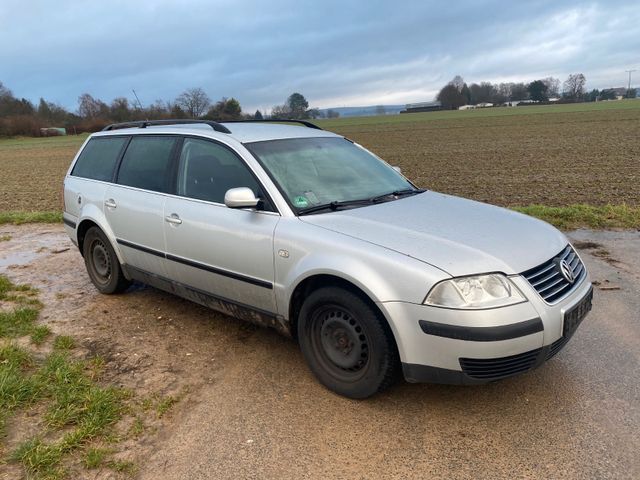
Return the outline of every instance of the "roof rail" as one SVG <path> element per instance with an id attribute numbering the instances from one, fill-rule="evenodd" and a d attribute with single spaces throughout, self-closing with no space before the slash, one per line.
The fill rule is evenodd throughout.
<path id="1" fill-rule="evenodd" d="M 312 129 L 324 130 L 320 127 L 310 122 L 305 120 L 293 119 L 247 119 L 245 120 L 235 120 L 223 121 L 222 123 L 228 124 L 229 123 L 266 123 L 270 122 L 275 123 L 298 123 Z"/>
<path id="2" fill-rule="evenodd" d="M 109 131 L 126 128 L 132 128 L 136 127 L 141 128 L 145 128 L 149 126 L 169 125 L 190 124 L 205 124 L 210 126 L 215 131 L 228 134 L 232 132 L 220 123 L 208 120 L 186 119 L 168 119 L 164 120 L 147 120 L 110 124 L 103 128 L 102 131 Z"/>

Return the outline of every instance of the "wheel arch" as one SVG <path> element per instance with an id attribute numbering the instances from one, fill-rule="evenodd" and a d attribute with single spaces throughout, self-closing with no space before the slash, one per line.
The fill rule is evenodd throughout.
<path id="1" fill-rule="evenodd" d="M 288 316 L 291 330 L 291 335 L 298 342 L 298 317 L 304 301 L 312 292 L 324 287 L 332 286 L 342 288 L 358 296 L 380 315 L 393 338 L 397 353 L 399 348 L 397 333 L 394 327 L 387 317 L 385 313 L 374 300 L 370 294 L 354 282 L 338 275 L 331 273 L 318 273 L 309 276 L 303 279 L 297 284 L 292 293 L 289 300 Z"/>
<path id="2" fill-rule="evenodd" d="M 115 236 L 104 219 L 101 222 L 100 219 L 93 216 L 87 216 L 82 218 L 78 224 L 76 231 L 76 235 L 79 249 L 81 254 L 84 255 L 83 250 L 83 244 L 86 234 L 91 227 L 97 227 L 105 234 L 111 245 L 121 265 L 125 263 L 117 244 Z"/>

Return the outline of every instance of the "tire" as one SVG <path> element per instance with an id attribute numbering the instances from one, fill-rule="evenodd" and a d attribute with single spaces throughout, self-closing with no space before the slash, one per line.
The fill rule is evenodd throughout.
<path id="1" fill-rule="evenodd" d="M 325 287 L 315 291 L 306 298 L 301 309 L 298 321 L 298 337 L 301 350 L 311 370 L 321 383 L 334 392 L 350 398 L 363 399 L 380 392 L 392 384 L 397 377 L 399 362 L 396 346 L 391 332 L 384 318 L 358 295 L 344 289 L 335 287 Z"/>
<path id="2" fill-rule="evenodd" d="M 113 248 L 106 236 L 98 227 L 91 227 L 86 233 L 83 244 L 83 254 L 86 267 L 89 277 L 96 288 L 103 294 L 111 294 L 123 292 L 130 286 L 131 282 L 125 277 L 120 264 Z"/>

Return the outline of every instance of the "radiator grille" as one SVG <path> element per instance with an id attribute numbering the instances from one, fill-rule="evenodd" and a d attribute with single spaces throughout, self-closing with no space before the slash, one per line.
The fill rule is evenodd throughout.
<path id="1" fill-rule="evenodd" d="M 522 274 L 533 287 L 547 303 L 551 304 L 556 303 L 568 295 L 583 279 L 586 275 L 586 271 L 577 254 L 569 244 L 558 255 L 544 263 L 523 273 Z M 561 262 L 566 261 L 573 276 L 574 281 L 570 282 L 561 272 Z"/>

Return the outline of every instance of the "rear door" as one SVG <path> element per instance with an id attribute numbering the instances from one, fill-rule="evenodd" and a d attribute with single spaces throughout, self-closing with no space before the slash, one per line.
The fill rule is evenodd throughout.
<path id="1" fill-rule="evenodd" d="M 274 262 L 273 241 L 274 231 L 280 217 L 269 204 L 259 183 L 241 158 L 229 148 L 213 141 L 187 137 L 184 141 L 179 158 L 176 190 L 177 196 L 167 198 L 164 208 L 165 221 L 164 226 L 167 249 L 168 265 L 172 272 L 172 276 L 182 283 L 226 300 L 270 312 L 276 312 L 274 289 Z M 250 187 L 258 197 L 266 200 L 265 210 L 233 209 L 224 206 L 224 196 L 227 190 L 236 187 Z"/>
<path id="2" fill-rule="evenodd" d="M 145 272 L 168 277 L 164 253 L 165 249 L 163 212 L 166 195 L 172 188 L 173 157 L 180 137 L 168 135 L 138 135 L 132 137 L 119 166 L 116 178 L 116 185 L 112 185 L 107 189 L 104 199 L 104 209 L 105 215 L 115 235 L 126 264 Z"/>

